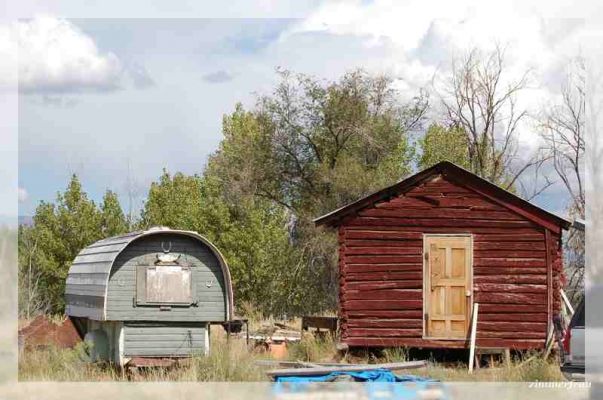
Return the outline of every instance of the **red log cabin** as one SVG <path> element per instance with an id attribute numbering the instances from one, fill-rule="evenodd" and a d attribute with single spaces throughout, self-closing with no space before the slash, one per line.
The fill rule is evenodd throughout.
<path id="1" fill-rule="evenodd" d="M 562 230 L 569 228 L 569 222 L 532 204 L 460 167 L 448 162 L 441 162 L 398 183 L 316 219 L 315 224 L 339 229 L 339 308 L 341 343 L 350 347 L 381 347 L 400 346 L 426 348 L 468 348 L 473 303 L 479 303 L 476 343 L 479 348 L 503 348 L 528 349 L 544 347 L 554 315 L 560 312 L 560 291 L 563 279 L 561 244 Z"/>

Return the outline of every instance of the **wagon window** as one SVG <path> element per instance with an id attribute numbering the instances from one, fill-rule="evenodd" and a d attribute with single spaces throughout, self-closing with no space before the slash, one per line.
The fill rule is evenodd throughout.
<path id="1" fill-rule="evenodd" d="M 140 266 L 137 271 L 137 304 L 159 305 L 164 304 L 179 304 L 190 305 L 192 302 L 192 276 L 190 268 L 177 265 L 159 265 L 155 266 Z"/>

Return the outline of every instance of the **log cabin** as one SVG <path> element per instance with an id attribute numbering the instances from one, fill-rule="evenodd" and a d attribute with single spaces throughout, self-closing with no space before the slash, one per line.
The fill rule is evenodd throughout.
<path id="1" fill-rule="evenodd" d="M 473 303 L 479 303 L 475 345 L 481 348 L 543 349 L 555 314 L 560 313 L 560 292 L 563 282 L 561 232 L 569 227 L 569 221 L 538 207 L 470 172 L 449 162 L 441 162 L 402 181 L 316 219 L 315 224 L 338 229 L 339 309 L 341 344 L 348 347 L 468 348 Z"/>

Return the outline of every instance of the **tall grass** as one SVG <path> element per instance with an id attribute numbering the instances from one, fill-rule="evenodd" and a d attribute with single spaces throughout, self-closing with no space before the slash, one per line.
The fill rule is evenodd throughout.
<path id="1" fill-rule="evenodd" d="M 555 360 L 549 359 L 544 359 L 541 354 L 535 353 L 528 353 L 525 357 L 515 358 L 507 365 L 503 363 L 499 363 L 492 366 L 475 369 L 472 374 L 469 374 L 467 364 L 460 362 L 455 365 L 444 365 L 430 362 L 427 368 L 416 373 L 425 376 L 444 381 L 480 381 L 505 382 L 564 381 L 565 379 L 559 369 L 559 365 Z"/>
<path id="2" fill-rule="evenodd" d="M 42 349 L 25 349 L 19 358 L 18 375 L 19 380 L 48 381 L 104 381 L 123 380 L 127 378 L 116 369 L 109 365 L 93 364 L 89 362 L 87 344 L 81 343 L 72 349 L 63 349 L 52 345 Z"/>
<path id="3" fill-rule="evenodd" d="M 224 334 L 212 332 L 212 337 L 209 355 L 196 355 L 178 365 L 167 368 L 144 368 L 132 374 L 113 365 L 89 362 L 87 345 L 83 343 L 78 344 L 74 349 L 63 349 L 53 346 L 40 349 L 25 349 L 19 360 L 19 381 L 122 381 L 126 380 L 143 381 L 264 381 L 268 380 L 263 370 L 255 365 L 255 360 L 268 356 L 248 349 L 244 340 L 238 340 L 234 338 L 227 340 Z"/>
<path id="4" fill-rule="evenodd" d="M 328 333 L 323 336 L 317 337 L 305 332 L 300 341 L 291 343 L 288 346 L 288 358 L 293 361 L 318 362 L 324 362 L 331 361 L 337 357 L 337 352 L 334 338 Z"/>
<path id="5" fill-rule="evenodd" d="M 35 350 L 25 350 L 21 355 L 19 361 L 19 379 L 33 381 L 49 380 L 54 381 L 124 381 L 128 380 L 143 381 L 267 381 L 266 367 L 259 367 L 255 362 L 259 359 L 270 359 L 270 354 L 246 345 L 245 340 L 234 338 L 227 340 L 223 331 L 214 328 L 211 332 L 211 347 L 209 355 L 196 355 L 180 365 L 168 368 L 148 368 L 139 370 L 136 374 L 131 374 L 111 365 L 95 364 L 88 362 L 86 345 L 82 344 L 73 349 L 61 349 L 54 347 Z M 472 374 L 468 373 L 466 363 L 442 364 L 431 359 L 427 368 L 416 370 L 409 370 L 408 373 L 425 376 L 446 381 L 561 381 L 563 377 L 556 362 L 544 359 L 538 353 L 531 353 L 522 358 L 514 358 L 509 365 L 497 364 L 492 367 L 478 369 Z M 317 362 L 381 363 L 406 361 L 410 359 L 408 351 L 403 348 L 393 348 L 375 352 L 363 351 L 342 355 L 337 352 L 335 339 L 329 335 L 317 338 L 310 334 L 304 334 L 300 342 L 288 344 L 288 359 L 294 361 Z"/>

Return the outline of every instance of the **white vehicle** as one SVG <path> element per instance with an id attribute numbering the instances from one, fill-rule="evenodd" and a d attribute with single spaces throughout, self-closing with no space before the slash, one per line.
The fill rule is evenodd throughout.
<path id="1" fill-rule="evenodd" d="M 569 380 L 583 380 L 585 372 L 585 307 L 583 299 L 577 307 L 563 338 L 563 355 L 561 369 L 565 377 Z"/>

